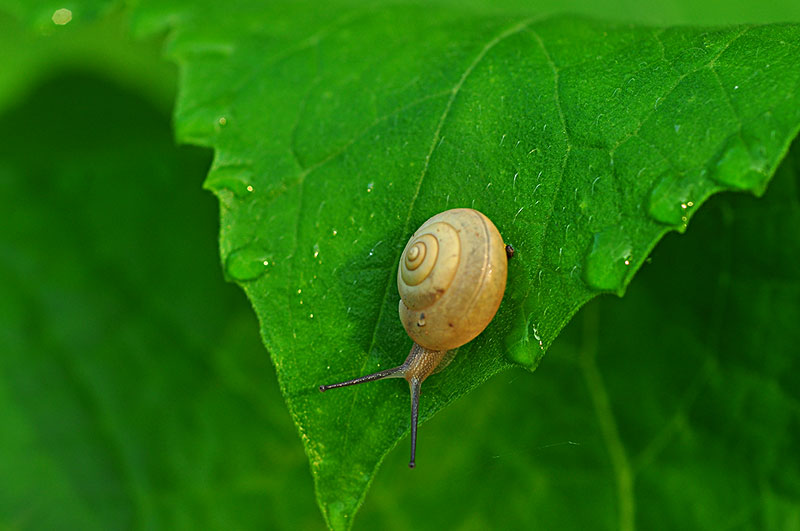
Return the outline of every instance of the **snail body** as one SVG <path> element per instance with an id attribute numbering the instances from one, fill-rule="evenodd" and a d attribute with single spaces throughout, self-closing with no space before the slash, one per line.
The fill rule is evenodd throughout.
<path id="1" fill-rule="evenodd" d="M 419 394 L 422 381 L 451 359 L 447 352 L 472 340 L 484 330 L 498 310 L 506 285 L 508 255 L 505 244 L 496 227 L 486 216 L 476 210 L 463 208 L 445 211 L 430 218 L 412 235 L 401 256 L 397 276 L 398 290 L 400 294 L 399 315 L 405 329 L 414 342 L 406 361 L 400 366 L 344 382 L 320 386 L 320 391 L 386 378 L 405 378 L 409 383 L 412 401 L 412 416 L 411 429 L 412 443 L 410 467 L 415 467 L 415 457 Z"/>

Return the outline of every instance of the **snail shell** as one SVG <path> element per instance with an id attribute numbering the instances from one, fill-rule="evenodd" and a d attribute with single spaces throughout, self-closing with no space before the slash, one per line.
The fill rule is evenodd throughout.
<path id="1" fill-rule="evenodd" d="M 430 350 L 439 351 L 454 349 L 468 342 L 481 333 L 497 312 L 505 289 L 507 273 L 507 256 L 503 239 L 495 226 L 484 214 L 472 209 L 460 208 L 446 211 L 431 217 L 412 235 L 401 256 L 397 277 L 398 288 L 401 298 L 399 305 L 400 318 L 408 334 L 417 344 Z"/>

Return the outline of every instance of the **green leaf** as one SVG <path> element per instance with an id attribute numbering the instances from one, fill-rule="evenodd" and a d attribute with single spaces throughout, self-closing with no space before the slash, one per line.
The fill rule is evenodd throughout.
<path id="1" fill-rule="evenodd" d="M 319 523 L 304 458 L 259 339 L 254 315 L 238 289 L 222 282 L 214 233 L 217 229 L 215 200 L 197 185 L 211 162 L 208 151 L 174 146 L 169 115 L 128 87 L 84 73 L 58 76 L 27 94 L 17 107 L 2 112 L 0 138 L 0 204 L 6 214 L 0 240 L 0 529 L 172 529 L 311 528 Z"/>
<path id="2" fill-rule="evenodd" d="M 84 76 L 72 76 L 48 83 L 2 121 L 18 125 L 3 137 L 0 188 L 16 223 L 0 240 L 0 342 L 4 347 L 0 362 L 0 526 L 25 529 L 151 527 L 309 529 L 320 526 L 305 462 L 245 300 L 221 284 L 213 241 L 215 203 L 195 186 L 208 161 L 206 153 L 171 148 L 167 117 L 119 87 Z M 578 359 L 587 330 L 599 331 L 596 359 L 633 475 L 633 505 L 638 527 L 789 529 L 798 516 L 800 461 L 798 338 L 799 180 L 800 152 L 793 148 L 763 199 L 728 194 L 713 198 L 694 220 L 688 234 L 667 236 L 622 300 L 606 296 L 583 310 L 561 334 L 534 376 L 517 369 L 492 380 L 424 425 L 426 465 L 405 476 L 407 446 L 389 454 L 355 523 L 361 529 L 406 528 L 619 529 L 616 477 Z M 52 113 L 63 94 L 72 94 L 70 112 Z M 94 125 L 76 136 L 75 122 Z"/>
<path id="3" fill-rule="evenodd" d="M 580 306 L 602 291 L 622 293 L 657 241 L 670 230 L 683 230 L 694 211 L 714 192 L 732 189 L 761 193 L 800 126 L 798 47 L 800 30 L 797 26 L 744 26 L 721 29 L 631 27 L 571 18 L 544 19 L 480 15 L 452 10 L 401 6 L 371 9 L 286 5 L 257 9 L 244 2 L 237 8 L 203 13 L 216 21 L 212 27 L 188 16 L 180 25 L 169 50 L 182 67 L 183 83 L 175 118 L 180 139 L 215 147 L 215 160 L 205 185 L 219 196 L 222 211 L 220 247 L 227 274 L 243 286 L 259 317 L 263 338 L 276 366 L 281 387 L 308 453 L 322 510 L 330 527 L 347 528 L 383 455 L 408 433 L 407 391 L 403 382 L 388 381 L 320 396 L 315 387 L 399 364 L 410 346 L 396 315 L 395 265 L 409 235 L 424 219 L 448 207 L 475 207 L 488 215 L 519 252 L 510 267 L 506 298 L 496 318 L 480 338 L 461 348 L 452 366 L 423 386 L 422 419 L 427 417 L 513 363 L 535 368 L 547 347 Z M 423 428 L 419 464 L 425 467 Z M 243 27 L 240 12 L 252 21 Z"/>
<path id="4" fill-rule="evenodd" d="M 303 463 L 259 344 L 249 341 L 255 326 L 238 296 L 219 286 L 211 240 L 214 205 L 195 188 L 208 160 L 201 153 L 172 149 L 165 116 L 113 84 L 79 76 L 48 84 L 4 117 L 0 181 L 10 224 L 0 240 L 0 343 L 4 346 L 0 362 L 0 472 L 0 527 L 104 529 L 122 527 L 310 528 L 317 525 Z M 790 528 L 798 519 L 798 368 L 793 346 L 797 344 L 797 150 L 761 202 L 745 195 L 716 197 L 700 213 L 687 236 L 668 236 L 623 300 L 606 297 L 562 332 L 533 380 L 517 368 L 512 377 L 496 378 L 422 428 L 425 466 L 406 476 L 407 444 L 390 454 L 357 523 L 366 528 L 416 527 L 617 528 L 634 520 L 643 528 Z M 67 32 L 44 41 L 1 31 L 7 67 L 0 76 L 0 106 L 19 96 L 56 66 L 101 71 L 162 102 L 173 81 L 162 64 L 130 63 L 153 52 L 126 48 L 111 29 L 86 39 Z M 596 341 L 596 368 L 609 400 L 602 428 L 596 380 L 590 387 L 585 354 Z M 407 419 L 405 389 L 397 390 L 398 423 Z M 166 27 L 162 11 L 140 27 L 149 30 Z M 213 12 L 201 24 L 214 26 L 223 16 Z M 663 191 L 682 188 L 668 180 Z M 609 414 L 618 430 L 608 430 Z"/>

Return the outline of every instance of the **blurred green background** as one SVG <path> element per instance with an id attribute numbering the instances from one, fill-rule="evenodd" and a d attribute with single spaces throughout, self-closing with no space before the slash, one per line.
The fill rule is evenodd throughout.
<path id="1" fill-rule="evenodd" d="M 213 154 L 205 149 L 175 146 L 169 118 L 178 74 L 159 54 L 166 35 L 131 38 L 125 8 L 96 6 L 87 12 L 97 16 L 54 29 L 50 17 L 58 3 L 6 3 L 0 17 L 0 200 L 4 212 L 0 243 L 0 529 L 241 528 L 322 529 L 305 455 L 280 393 L 252 311 L 239 289 L 224 282 L 217 254 L 218 213 L 215 199 L 200 187 Z M 584 308 L 556 343 L 534 375 L 517 369 L 501 375 L 425 424 L 421 438 L 426 462 L 408 481 L 406 446 L 389 454 L 355 523 L 355 529 L 617 528 L 617 485 L 588 387 L 586 359 L 598 359 L 634 475 L 638 525 L 642 528 L 800 528 L 798 465 L 800 364 L 792 347 L 800 343 L 798 300 L 798 150 L 796 146 L 764 198 L 722 195 L 703 207 L 684 236 L 669 235 L 621 300 L 606 296 Z M 561 4 L 507 2 L 501 9 L 539 13 L 562 11 L 657 24 L 800 21 L 799 2 L 668 2 L 653 6 L 635 2 L 585 3 L 576 0 Z M 755 250 L 742 260 L 739 248 Z"/>

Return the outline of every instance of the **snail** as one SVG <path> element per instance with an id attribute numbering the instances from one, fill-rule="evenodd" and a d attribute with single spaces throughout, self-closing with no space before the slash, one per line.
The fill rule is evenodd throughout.
<path id="1" fill-rule="evenodd" d="M 403 365 L 344 382 L 319 386 L 320 391 L 363 383 L 386 378 L 405 378 L 409 383 L 411 395 L 411 456 L 409 467 L 415 468 L 418 409 L 421 384 L 428 376 L 443 369 L 452 359 L 455 349 L 472 340 L 484 330 L 498 310 L 505 289 L 507 273 L 507 262 L 513 255 L 513 247 L 505 245 L 495 225 L 484 214 L 472 209 L 460 208 L 446 211 L 431 217 L 412 235 L 401 256 L 397 276 L 398 290 L 400 294 L 399 313 L 403 326 L 414 343 Z"/>

